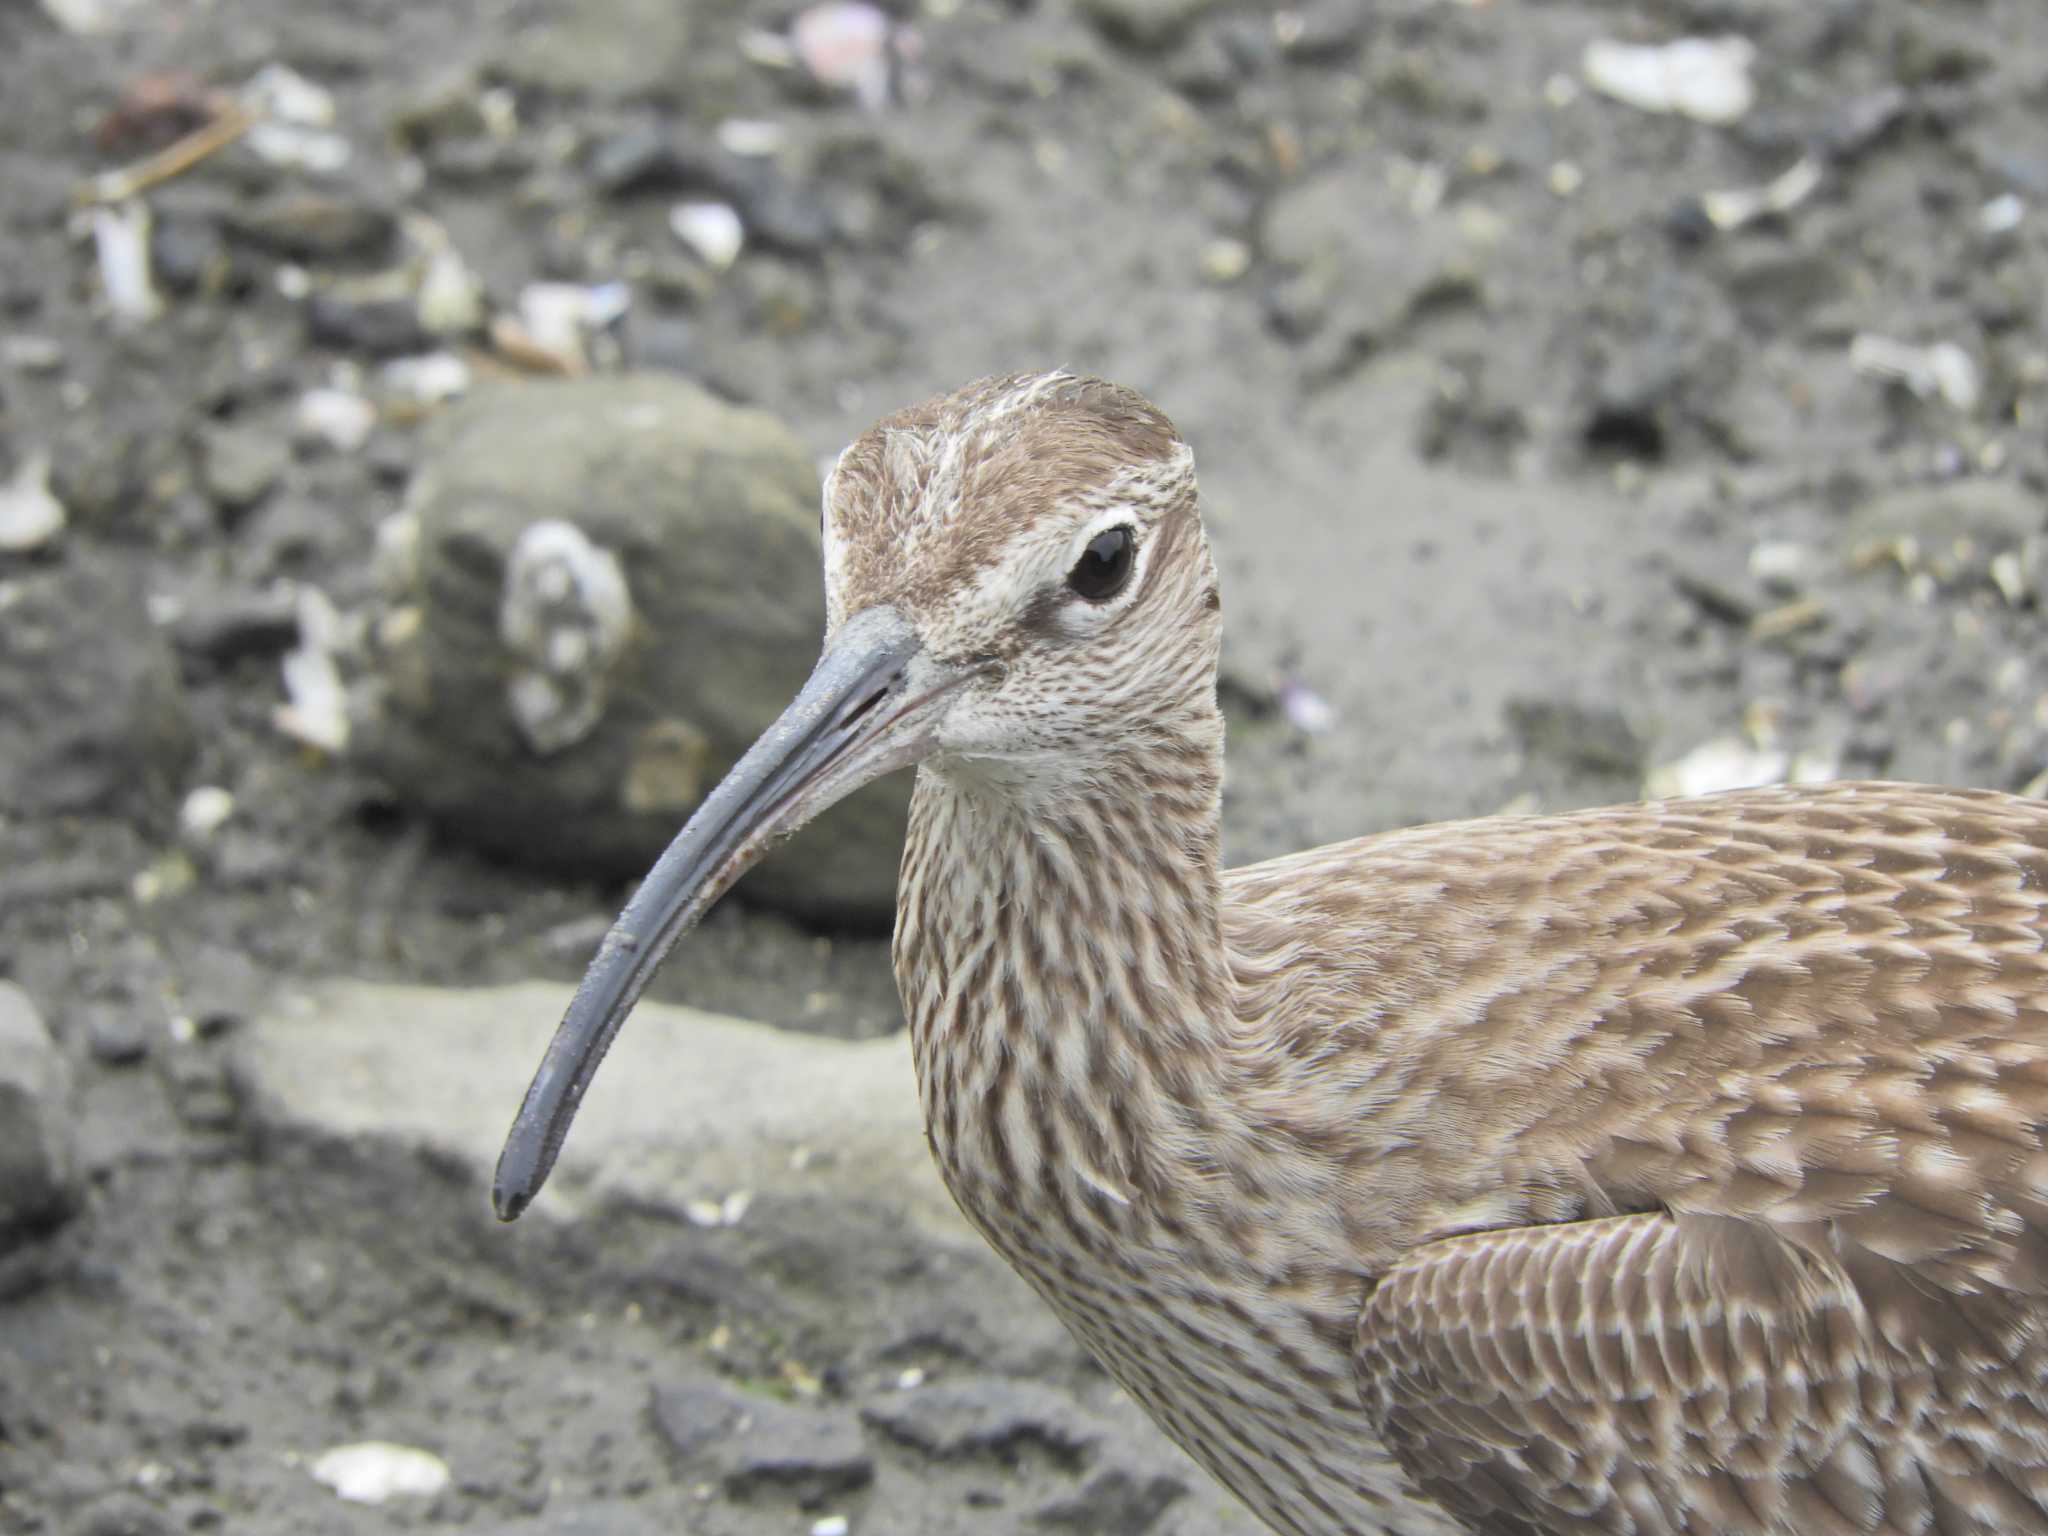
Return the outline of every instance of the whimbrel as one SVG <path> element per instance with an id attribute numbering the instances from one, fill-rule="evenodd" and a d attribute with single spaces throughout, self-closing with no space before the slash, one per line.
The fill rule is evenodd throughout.
<path id="1" fill-rule="evenodd" d="M 963 1213 L 1169 1434 L 1278 1532 L 1986 1533 L 2048 1530 L 2048 807 L 2002 794 L 1864 782 L 1406 829 L 1226 872 L 1218 859 L 1223 727 L 1215 699 L 1221 610 L 1188 448 L 1163 414 L 1127 389 L 1057 373 L 988 380 L 884 420 L 845 451 L 824 488 L 827 643 L 810 682 L 679 834 L 606 939 L 535 1079 L 498 1167 L 497 1210 L 512 1219 L 538 1191 L 601 1055 L 666 951 L 771 841 L 882 772 L 918 765 L 893 948 L 932 1152 Z"/>

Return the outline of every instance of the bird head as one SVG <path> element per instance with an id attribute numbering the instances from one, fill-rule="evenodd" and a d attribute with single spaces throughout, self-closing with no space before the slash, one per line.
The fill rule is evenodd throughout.
<path id="1" fill-rule="evenodd" d="M 845 450 L 826 480 L 822 518 L 828 627 L 821 660 L 793 702 L 708 797 L 654 867 L 603 943 L 534 1079 L 500 1160 L 494 1198 L 501 1218 L 516 1218 L 546 1179 L 588 1082 L 647 981 L 676 940 L 775 842 L 876 777 L 912 764 L 1017 797 L 1037 811 L 1113 776 L 1152 749 L 1203 750 L 1221 742 L 1213 696 L 1220 621 L 1215 572 L 1200 525 L 1191 453 L 1166 417 L 1133 391 L 1062 372 L 988 379 L 884 419 Z"/>

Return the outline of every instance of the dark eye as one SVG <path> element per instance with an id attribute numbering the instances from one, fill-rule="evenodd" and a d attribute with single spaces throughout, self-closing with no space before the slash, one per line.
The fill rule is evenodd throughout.
<path id="1" fill-rule="evenodd" d="M 1091 601 L 1104 601 L 1117 595 L 1127 584 L 1134 566 L 1135 538 L 1128 526 L 1118 526 L 1103 531 L 1092 538 L 1068 577 L 1068 585 L 1078 595 Z"/>

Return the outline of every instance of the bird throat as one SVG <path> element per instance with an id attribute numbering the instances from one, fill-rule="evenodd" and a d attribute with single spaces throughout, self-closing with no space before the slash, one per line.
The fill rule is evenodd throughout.
<path id="1" fill-rule="evenodd" d="M 1229 981 L 1222 954 L 1218 773 L 1191 754 L 1189 764 L 1103 774 L 1058 815 L 1021 807 L 998 787 L 930 765 L 919 772 L 900 882 L 894 962 L 910 1028 L 929 1138 L 943 1175 L 972 1222 L 1029 1275 L 1029 1248 L 1046 1241 L 1070 1247 L 1172 1229 L 1204 1180 L 1187 1165 L 1214 1152 L 1208 1120 L 1229 1067 Z"/>

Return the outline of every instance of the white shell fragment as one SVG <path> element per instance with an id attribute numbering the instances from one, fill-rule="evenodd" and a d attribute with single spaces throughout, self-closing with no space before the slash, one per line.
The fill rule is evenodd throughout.
<path id="1" fill-rule="evenodd" d="M 739 215 L 730 205 L 715 201 L 688 201 L 676 205 L 670 212 L 670 227 L 677 238 L 712 270 L 721 272 L 730 268 L 740 254 L 744 241 L 744 231 Z"/>
<path id="2" fill-rule="evenodd" d="M 523 737 L 537 753 L 557 752 L 588 736 L 603 715 L 609 672 L 624 645 L 632 618 L 631 597 L 618 560 L 569 522 L 549 518 L 526 527 L 508 561 L 499 614 L 500 638 L 519 663 L 507 685 L 507 707 Z"/>
<path id="3" fill-rule="evenodd" d="M 1293 726 L 1306 734 L 1321 734 L 1333 728 L 1339 718 L 1335 707 L 1319 694 L 1298 680 L 1286 679 L 1279 687 L 1278 696 L 1282 711 Z"/>
<path id="4" fill-rule="evenodd" d="M 296 427 L 301 436 L 322 442 L 342 452 L 352 452 L 362 448 L 377 422 L 377 412 L 373 402 L 351 391 L 337 388 L 315 388 L 301 395 L 296 412 Z"/>
<path id="5" fill-rule="evenodd" d="M 274 121 L 310 127 L 331 127 L 337 119 L 336 101 L 329 91 L 291 68 L 278 63 L 269 63 L 259 70 L 243 88 L 242 99 L 251 112 Z"/>
<path id="6" fill-rule="evenodd" d="M 344 168 L 352 158 L 352 147 L 348 140 L 335 133 L 288 122 L 258 121 L 247 130 L 246 141 L 253 152 L 267 163 L 288 169 L 331 175 Z"/>
<path id="7" fill-rule="evenodd" d="M 11 480 L 0 486 L 0 553 L 27 553 L 49 544 L 66 526 L 67 512 L 49 486 L 50 461 L 47 454 L 39 452 L 26 457 Z"/>
<path id="8" fill-rule="evenodd" d="M 1805 155 L 1786 171 L 1761 187 L 1710 192 L 1702 196 L 1701 205 L 1709 221 L 1718 229 L 1725 231 L 1735 230 L 1761 217 L 1789 212 L 1807 199 L 1822 183 L 1822 170 L 1818 159 Z"/>
<path id="9" fill-rule="evenodd" d="M 307 587 L 300 590 L 298 609 L 299 645 L 284 656 L 281 666 L 287 701 L 273 710 L 273 724 L 283 733 L 329 754 L 339 755 L 347 748 L 350 732 L 346 687 L 333 652 L 341 642 L 343 621 L 331 601 L 317 588 Z"/>
<path id="10" fill-rule="evenodd" d="M 459 355 L 444 351 L 394 359 L 380 370 L 379 379 L 384 389 L 422 404 L 439 404 L 465 393 L 471 384 L 471 369 Z"/>
<path id="11" fill-rule="evenodd" d="M 111 312 L 124 323 L 139 324 L 153 319 L 162 312 L 163 303 L 154 286 L 149 251 L 151 220 L 147 206 L 138 199 L 92 209 L 91 224 L 104 292 Z"/>
<path id="12" fill-rule="evenodd" d="M 48 16 L 67 31 L 79 35 L 98 35 L 112 31 L 123 25 L 142 4 L 144 0 L 41 0 L 42 8 Z"/>
<path id="13" fill-rule="evenodd" d="M 1590 87 L 1609 97 L 1648 112 L 1680 115 L 1711 125 L 1729 125 L 1744 116 L 1755 102 L 1755 88 L 1749 73 L 1757 52 L 1752 42 L 1736 35 L 1716 38 L 1684 38 L 1662 45 L 1634 45 L 1601 38 L 1586 45 L 1582 58 L 1582 72 Z"/>
<path id="14" fill-rule="evenodd" d="M 864 107 L 878 111 L 889 103 L 891 69 L 889 50 L 893 23 L 886 13 L 864 0 L 824 0 L 797 15 L 790 35 L 796 54 L 812 78 L 825 86 L 850 90 Z"/>
<path id="15" fill-rule="evenodd" d="M 1857 372 L 1898 382 L 1920 399 L 1939 398 L 1958 411 L 1970 412 L 1981 398 L 1981 379 L 1976 363 L 1965 349 L 1950 341 L 1922 347 L 1870 333 L 1860 333 L 1851 340 L 1850 363 Z"/>
<path id="16" fill-rule="evenodd" d="M 1980 230 L 1988 236 L 2006 233 L 2018 227 L 2026 216 L 2026 205 L 2016 194 L 2005 193 L 1988 200 L 1979 210 L 1978 221 Z"/>
<path id="17" fill-rule="evenodd" d="M 191 843 L 204 843 L 227 822 L 235 809 L 235 798 L 230 791 L 218 785 L 202 785 L 191 790 L 182 801 L 178 814 L 178 830 Z"/>
<path id="18" fill-rule="evenodd" d="M 1708 741 L 1677 760 L 1651 768 L 1644 782 L 1644 796 L 1649 799 L 1680 798 L 1783 783 L 1810 784 L 1826 782 L 1838 777 L 1840 764 L 1834 754 L 1816 748 L 1793 753 L 1773 748 L 1759 748 L 1740 738 L 1726 737 Z"/>
<path id="19" fill-rule="evenodd" d="M 564 360 L 584 361 L 586 337 L 600 331 L 619 320 L 631 306 L 631 289 L 622 281 L 588 286 L 555 282 L 532 283 L 521 291 L 518 307 L 519 318 L 527 337 L 539 348 Z"/>
<path id="20" fill-rule="evenodd" d="M 309 1468 L 314 1479 L 333 1490 L 342 1499 L 357 1503 L 380 1504 L 396 1496 L 433 1496 L 446 1488 L 452 1477 L 447 1463 L 429 1451 L 388 1442 L 370 1441 L 337 1446 L 321 1454 Z"/>
<path id="21" fill-rule="evenodd" d="M 736 1226 L 743 1220 L 753 1201 L 753 1193 L 747 1189 L 733 1192 L 718 1200 L 703 1198 L 687 1201 L 683 1208 L 686 1218 L 695 1226 L 710 1229 Z"/>
<path id="22" fill-rule="evenodd" d="M 744 158 L 762 158 L 778 154 L 788 141 L 788 133 L 784 125 L 771 119 L 751 119 L 734 118 L 721 121 L 716 128 L 717 142 L 728 152 Z"/>

